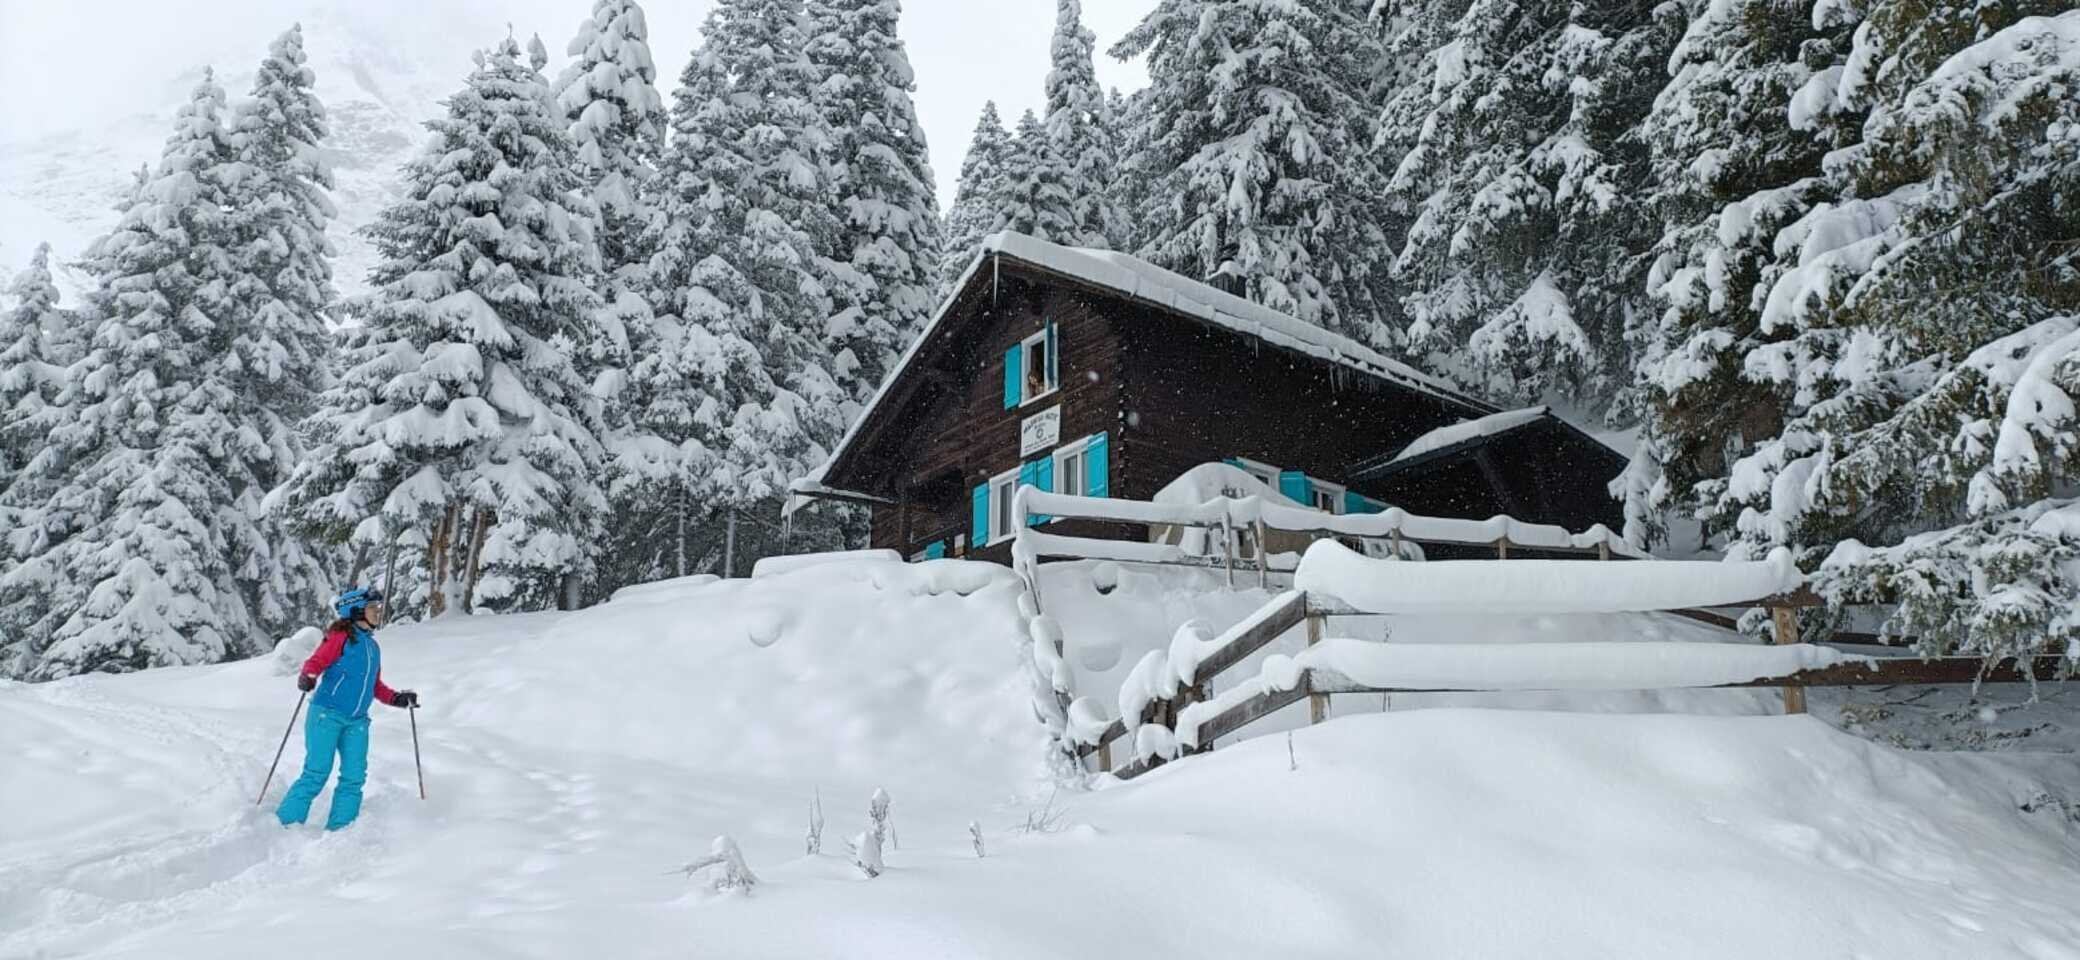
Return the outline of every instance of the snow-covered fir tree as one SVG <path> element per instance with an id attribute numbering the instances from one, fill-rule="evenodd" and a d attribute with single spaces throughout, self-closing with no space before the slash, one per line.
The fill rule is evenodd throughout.
<path id="1" fill-rule="evenodd" d="M 1120 216 L 1112 206 L 1112 185 L 1117 156 L 1106 95 L 1097 82 L 1093 61 L 1095 34 L 1081 23 L 1081 0 L 1057 0 L 1057 18 L 1051 46 L 1052 67 L 1046 78 L 1046 109 L 1044 124 L 1057 156 L 1065 163 L 1070 223 L 1065 243 L 1088 247 L 1115 247 L 1122 226 Z"/>
<path id="2" fill-rule="evenodd" d="M 1624 0 L 1568 5 L 1522 5 L 1499 0 L 1401 0 L 1382 5 L 1381 15 L 1396 28 L 1390 44 L 1398 62 L 1415 66 L 1390 87 L 1380 113 L 1379 154 L 1393 172 L 1389 190 L 1408 223 L 1393 265 L 1407 319 L 1407 351 L 1489 396 L 1530 401 L 1552 392 L 1601 404 L 1629 384 L 1630 334 L 1638 319 L 1643 256 L 1660 234 L 1639 196 L 1647 159 L 1632 133 L 1665 80 L 1663 64 L 1678 35 L 1651 3 Z"/>
<path id="3" fill-rule="evenodd" d="M 650 266 L 651 298 L 657 312 L 658 349 L 640 358 L 632 373 L 631 408 L 638 440 L 622 449 L 623 484 L 643 491 L 655 509 L 631 528 L 624 549 L 642 563 L 686 573 L 697 564 L 710 527 L 731 513 L 766 516 L 790 481 L 817 465 L 840 429 L 848 395 L 825 365 L 824 336 L 837 303 L 859 303 L 858 288 L 832 295 L 824 252 L 835 242 L 837 219 L 818 192 L 826 129 L 812 96 L 814 69 L 803 52 L 799 7 L 776 0 L 729 0 L 713 9 L 703 26 L 703 39 L 673 92 L 670 142 L 663 161 L 655 255 Z"/>
<path id="4" fill-rule="evenodd" d="M 2069 92 L 2080 75 L 2080 15 L 2057 4 L 1892 3 L 1867 5 L 1846 59 L 1813 72 L 1787 105 L 1794 127 L 1823 130 L 1830 117 L 1863 117 L 1856 141 L 1825 157 L 1821 201 L 1775 234 L 1770 265 L 1747 295 L 1758 307 L 1760 340 L 1742 356 L 1741 374 L 1778 397 L 1781 426 L 1760 442 L 1742 445 L 1726 474 L 1695 483 L 1708 522 L 1730 533 L 1735 556 L 1786 544 L 1797 550 L 1825 595 L 1838 602 L 1900 601 L 1891 627 L 1930 648 L 2009 655 L 2080 637 L 2080 582 L 2071 565 L 2080 548 L 2080 512 L 2068 479 L 2080 464 L 2080 332 L 2080 263 L 2074 262 L 2072 198 L 2080 194 L 2080 148 L 2061 133 L 2080 121 L 2080 107 Z M 1819 23 L 1858 12 L 1830 4 Z"/>
<path id="5" fill-rule="evenodd" d="M 1111 50 L 1116 57 L 1146 56 L 1150 78 L 1144 126 L 1135 133 L 1125 166 L 1146 181 L 1151 202 L 1138 211 L 1146 220 L 1141 255 L 1188 276 L 1234 275 L 1251 299 L 1309 322 L 1378 338 L 1395 310 L 1387 280 L 1382 177 L 1368 151 L 1373 129 L 1372 81 L 1382 57 L 1361 5 L 1335 0 L 1163 0 Z"/>
<path id="6" fill-rule="evenodd" d="M 864 280 L 863 299 L 833 321 L 834 372 L 854 400 L 864 402 L 879 386 L 899 354 L 919 334 L 935 306 L 933 273 L 940 257 L 940 224 L 925 137 L 913 104 L 914 74 L 898 30 L 898 0 L 810 0 L 807 9 L 807 51 L 821 78 L 816 91 L 824 122 L 830 131 L 830 196 L 837 199 L 841 219 L 832 258 L 851 267 Z"/>
<path id="7" fill-rule="evenodd" d="M 984 103 L 957 177 L 955 197 L 945 217 L 944 248 L 938 271 L 938 301 L 952 293 L 952 286 L 972 262 L 982 241 L 998 228 L 1005 187 L 1006 168 L 1012 148 L 1010 133 L 1004 128 L 994 101 Z"/>
<path id="8" fill-rule="evenodd" d="M 328 134 L 326 111 L 314 93 L 315 77 L 307 66 L 300 26 L 279 35 L 258 67 L 250 98 L 235 109 L 230 134 L 236 176 L 227 178 L 227 223 L 231 256 L 230 351 L 225 357 L 228 388 L 237 398 L 238 429 L 230 435 L 227 469 L 237 508 L 226 531 L 238 558 L 236 576 L 267 636 L 279 636 L 319 615 L 334 583 L 325 557 L 284 532 L 261 504 L 267 493 L 288 477 L 306 453 L 296 425 L 314 409 L 316 396 L 328 385 L 333 357 L 327 315 L 335 299 L 327 228 L 335 214 L 328 193 L 333 178 L 321 146 Z"/>
<path id="9" fill-rule="evenodd" d="M 227 180 L 232 149 L 224 122 L 224 93 L 208 73 L 182 109 L 152 177 L 129 202 L 119 225 L 90 249 L 86 265 L 99 282 L 88 309 L 97 323 L 87 353 L 72 369 L 59 402 L 65 414 L 44 436 L 48 447 L 30 469 L 51 494 L 20 517 L 29 547 L 0 576 L 6 626 L 19 631 L 35 661 L 22 672 L 35 678 L 213 661 L 258 650 L 264 640 L 234 575 L 234 547 L 225 529 L 238 510 L 227 474 L 228 444 L 241 427 L 229 376 L 233 310 Z"/>
<path id="10" fill-rule="evenodd" d="M 37 246 L 27 267 L 14 278 L 9 290 L 10 305 L 0 312 L 0 492 L 5 492 L 41 448 L 52 423 L 54 401 L 63 385 L 68 357 L 63 345 L 70 322 L 58 306 L 59 294 L 49 270 L 49 244 Z M 0 557 L 8 556 L 6 542 L 0 538 Z M 6 529 L 12 533 L 18 525 L 7 522 Z M 0 511 L 6 510 L 6 500 L 0 498 Z"/>
<path id="11" fill-rule="evenodd" d="M 1694 4 L 1683 37 L 1669 61 L 1670 78 L 1639 130 L 1649 152 L 1651 177 L 1646 203 L 1664 227 L 1646 285 L 1659 318 L 1644 327 L 1633 394 L 1644 403 L 1641 441 L 1617 489 L 1626 504 L 1628 536 L 1642 546 L 1657 535 L 1661 519 L 1670 509 L 1695 512 L 1698 483 L 1720 477 L 1747 445 L 1776 433 L 1784 410 L 1780 390 L 1743 374 L 1743 358 L 1763 342 L 1756 288 L 1776 270 L 1771 247 L 1778 232 L 1828 196 L 1820 161 L 1846 130 L 1817 130 L 1809 120 L 1795 126 L 1789 105 L 1811 77 L 1841 60 L 1849 32 L 1837 23 L 1815 27 L 1809 11 L 1753 0 Z"/>
<path id="12" fill-rule="evenodd" d="M 1153 99 L 1146 87 L 1129 96 L 1114 88 L 1108 94 L 1108 118 L 1116 151 L 1111 180 L 1108 186 L 1109 204 L 1119 218 L 1114 239 L 1116 248 L 1129 251 L 1142 249 L 1148 239 L 1147 223 L 1151 218 L 1144 210 L 1154 200 L 1151 189 L 1150 173 L 1131 161 L 1134 155 L 1130 145 L 1141 142 L 1150 125 L 1148 109 Z"/>
<path id="13" fill-rule="evenodd" d="M 566 48 L 572 59 L 557 81 L 557 111 L 567 120 L 582 189 L 600 213 L 600 313 L 594 325 L 598 336 L 583 355 L 583 369 L 605 402 L 610 452 L 644 441 L 631 406 L 639 401 L 626 384 L 640 358 L 657 356 L 663 348 L 650 303 L 649 261 L 654 253 L 652 221 L 658 214 L 658 172 L 667 120 L 649 47 L 646 13 L 634 0 L 598 0 Z M 610 509 L 596 589 L 610 589 L 622 583 L 616 560 L 622 551 L 613 546 L 629 536 L 625 527 L 642 524 L 649 504 L 638 485 L 623 482 L 620 456 L 608 461 Z"/>
<path id="14" fill-rule="evenodd" d="M 1008 230 L 1063 244 L 1076 244 L 1081 238 L 1076 221 L 1076 198 L 1071 191 L 1071 167 L 1046 127 L 1030 109 L 1023 114 L 1014 131 L 1012 143 L 1003 168 L 1001 189 L 996 196 L 996 216 L 990 232 Z"/>
<path id="15" fill-rule="evenodd" d="M 657 88 L 644 11 L 635 0 L 598 0 L 567 47 L 571 60 L 557 82 L 556 107 L 567 123 L 583 192 L 599 213 L 600 291 L 603 313 L 596 321 L 594 342 L 585 345 L 588 372 L 620 378 L 630 361 L 629 351 L 647 349 L 651 311 L 643 293 L 649 288 L 645 272 L 653 251 L 648 242 L 654 209 L 655 176 L 664 138 L 665 110 Z M 602 393 L 613 393 L 619 382 L 596 385 Z"/>
<path id="16" fill-rule="evenodd" d="M 510 37 L 481 52 L 465 87 L 450 98 L 425 151 L 404 170 L 405 196 L 368 229 L 384 258 L 370 276 L 378 290 L 356 306 L 360 321 L 345 372 L 306 427 L 313 451 L 277 495 L 277 507 L 322 539 L 380 546 L 405 530 L 424 531 L 429 608 L 435 613 L 479 603 L 499 609 L 538 608 L 572 595 L 572 582 L 588 572 L 606 502 L 600 484 L 599 404 L 581 375 L 578 353 L 596 335 L 597 217 L 578 181 L 564 118 L 554 114 L 547 82 Z"/>

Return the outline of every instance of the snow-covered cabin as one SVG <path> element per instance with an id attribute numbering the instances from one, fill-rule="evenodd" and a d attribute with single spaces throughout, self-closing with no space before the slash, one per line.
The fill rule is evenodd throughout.
<path id="1" fill-rule="evenodd" d="M 958 285 L 817 474 L 796 482 L 798 494 L 866 502 L 872 509 L 871 544 L 913 557 L 968 556 L 1008 560 L 1012 496 L 1020 483 L 1071 494 L 1146 499 L 1195 465 L 1222 460 L 1241 467 L 1294 500 L 1334 513 L 1382 510 L 1391 505 L 1421 513 L 1482 519 L 1498 514 L 1581 529 L 1600 522 L 1618 528 L 1622 516 L 1605 491 L 1625 458 L 1543 408 L 1505 412 L 1352 340 L 1119 252 L 1065 247 L 1018 233 L 990 236 Z"/>

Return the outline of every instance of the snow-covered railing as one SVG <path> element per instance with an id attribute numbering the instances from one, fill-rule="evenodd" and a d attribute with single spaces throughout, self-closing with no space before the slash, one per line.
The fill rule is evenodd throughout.
<path id="1" fill-rule="evenodd" d="M 1394 507 L 1378 513 L 1332 514 L 1253 496 L 1238 498 L 1219 497 L 1194 505 L 1065 495 L 1023 486 L 1018 493 L 1013 512 L 1021 524 L 1021 533 L 1043 534 L 1024 551 L 1030 556 L 1079 555 L 1054 553 L 1050 550 L 1086 549 L 1091 539 L 1046 535 L 1022 522 L 1032 515 L 1178 527 L 1238 531 L 1259 529 L 1384 541 L 1527 549 L 1639 559 L 1648 557 L 1601 523 L 1577 534 L 1557 525 L 1531 523 L 1500 515 L 1483 520 L 1421 516 Z"/>
<path id="2" fill-rule="evenodd" d="M 1725 687 L 1782 687 L 1787 712 L 1804 712 L 1804 687 L 1907 683 L 1967 683 L 2002 681 L 1982 658 L 1873 658 L 1797 641 L 1796 608 L 1816 602 L 1786 556 L 1751 562 L 1710 562 L 1607 565 L 1556 561 L 1443 561 L 1425 565 L 1367 559 L 1330 540 L 1311 545 L 1295 576 L 1299 589 L 1287 591 L 1215 638 L 1192 624 L 1181 627 L 1166 650 L 1151 651 L 1133 668 L 1118 694 L 1116 720 L 1086 697 L 1067 705 L 1067 735 L 1080 757 L 1098 756 L 1098 768 L 1128 779 L 1171 759 L 1212 748 L 1214 742 L 1286 706 L 1309 700 L 1311 723 L 1323 721 L 1331 695 L 1503 691 L 1593 691 Z M 1399 644 L 1325 636 L 1330 617 L 1502 609 L 1512 613 L 1579 613 L 1667 611 L 1702 606 L 1770 607 L 1778 633 L 1778 644 L 1642 642 L 1503 644 Z M 1304 623 L 1307 649 L 1265 657 L 1254 672 L 1213 695 L 1210 681 Z M 2017 681 L 2058 675 L 2060 657 L 2015 664 Z M 1113 744 L 1128 743 L 1128 763 L 1114 770 Z"/>

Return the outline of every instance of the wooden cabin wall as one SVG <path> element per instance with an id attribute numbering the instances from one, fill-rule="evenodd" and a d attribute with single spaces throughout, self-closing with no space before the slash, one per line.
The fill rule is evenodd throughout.
<path id="1" fill-rule="evenodd" d="M 972 311 L 974 315 L 947 320 L 958 332 L 958 348 L 920 366 L 938 370 L 936 381 L 923 389 L 940 392 L 938 398 L 904 404 L 901 417 L 876 444 L 883 453 L 870 480 L 870 493 L 908 501 L 905 507 L 875 507 L 871 527 L 872 545 L 908 553 L 931 540 L 970 532 L 972 488 L 1022 462 L 1018 452 L 1020 423 L 1024 418 L 1058 403 L 1062 408 L 1061 441 L 1068 442 L 1097 432 L 1118 432 L 1120 411 L 1120 344 L 1114 320 L 1124 305 L 1057 284 L 1038 283 L 1007 265 L 998 282 L 993 303 L 986 295 L 958 308 Z M 1002 403 L 1004 352 L 1041 328 L 1050 315 L 1058 327 L 1060 390 L 1036 403 L 1007 410 Z M 950 473 L 959 481 L 927 497 L 920 486 Z M 984 554 L 992 559 L 1008 559 L 1007 546 Z"/>
<path id="2" fill-rule="evenodd" d="M 1388 386 L 1329 361 L 1317 361 L 1220 328 L 1138 307 L 1124 334 L 1124 428 L 1114 452 L 1115 496 L 1145 500 L 1194 466 L 1239 455 L 1341 484 L 1350 465 L 1403 445 L 1423 433 L 1461 418 L 1463 413 L 1424 393 Z"/>

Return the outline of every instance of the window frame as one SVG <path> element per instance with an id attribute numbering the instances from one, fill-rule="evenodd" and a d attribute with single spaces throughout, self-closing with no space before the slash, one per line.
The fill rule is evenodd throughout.
<path id="1" fill-rule="evenodd" d="M 1326 510 L 1318 503 L 1309 504 L 1312 508 L 1334 515 L 1343 515 L 1346 509 L 1348 487 L 1308 477 L 1311 487 L 1310 495 L 1318 500 L 1325 493 L 1331 493 L 1329 506 Z"/>
<path id="2" fill-rule="evenodd" d="M 1011 505 L 1017 493 L 1020 469 L 1016 467 L 991 477 L 988 482 L 989 522 L 986 545 L 994 545 L 1012 538 L 1015 517 L 1011 516 Z M 1000 497 L 1000 485 L 1006 488 Z"/>
<path id="3" fill-rule="evenodd" d="M 1046 349 L 1051 323 L 1043 323 L 1042 328 L 1020 341 L 1020 379 L 1021 391 L 1020 408 L 1060 393 L 1059 358 L 1048 356 Z M 1026 389 L 1029 384 L 1028 377 L 1036 354 L 1034 348 L 1036 343 L 1041 347 L 1039 355 L 1043 363 L 1041 373 L 1042 391 L 1030 394 Z M 1055 374 L 1053 383 L 1047 383 L 1050 371 Z M 1059 335 L 1054 338 L 1057 349 L 1059 348 Z"/>
<path id="4" fill-rule="evenodd" d="M 1091 437 L 1087 436 L 1059 445 L 1051 454 L 1053 464 L 1055 493 L 1068 493 L 1063 489 L 1068 479 L 1073 476 L 1076 492 L 1068 495 L 1088 496 L 1088 453 Z M 1074 457 L 1078 466 L 1072 471 L 1068 468 L 1067 462 Z"/>
<path id="5" fill-rule="evenodd" d="M 1274 492 L 1279 489 L 1280 468 L 1262 461 L 1255 460 L 1250 458 L 1238 456 L 1234 458 L 1244 471 L 1250 474 Z"/>

